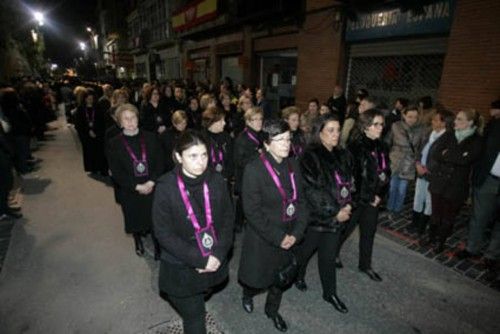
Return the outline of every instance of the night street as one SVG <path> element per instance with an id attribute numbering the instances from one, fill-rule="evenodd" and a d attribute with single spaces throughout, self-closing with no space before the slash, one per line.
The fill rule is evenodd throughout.
<path id="1" fill-rule="evenodd" d="M 143 259 L 134 255 L 132 238 L 124 236 L 121 212 L 113 200 L 112 188 L 88 177 L 81 170 L 79 147 L 74 131 L 64 125 L 55 134 L 55 139 L 46 143 L 37 154 L 46 161 L 39 173 L 42 179 L 24 181 L 24 218 L 14 223 L 10 245 L 0 276 L 0 333 L 179 333 L 165 328 L 178 328 L 178 317 L 169 305 L 158 296 L 158 265 L 151 257 L 151 243 L 147 243 L 148 253 Z M 338 271 L 339 294 L 349 307 L 349 313 L 343 316 L 322 300 L 315 256 L 312 261 L 306 279 L 311 289 L 304 294 L 293 287 L 284 294 L 281 313 L 288 322 L 289 333 L 499 333 L 500 293 L 461 275 L 448 268 L 379 235 L 375 240 L 374 266 L 385 280 L 377 284 L 357 271 L 357 233 L 353 234 L 342 253 L 345 268 Z M 264 295 L 256 297 L 254 314 L 246 314 L 241 307 L 241 289 L 236 280 L 241 240 L 238 235 L 231 264 L 230 284 L 207 302 L 207 310 L 217 327 L 225 333 L 274 333 L 275 329 L 263 313 Z"/>

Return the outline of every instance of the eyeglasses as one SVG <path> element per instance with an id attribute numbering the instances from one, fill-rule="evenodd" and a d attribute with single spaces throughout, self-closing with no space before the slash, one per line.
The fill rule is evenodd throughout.
<path id="1" fill-rule="evenodd" d="M 375 123 L 370 124 L 375 127 L 384 127 L 384 123 L 375 122 Z"/>

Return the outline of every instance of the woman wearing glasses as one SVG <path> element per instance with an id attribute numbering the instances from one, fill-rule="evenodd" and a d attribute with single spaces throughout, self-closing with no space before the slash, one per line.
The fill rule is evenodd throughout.
<path id="1" fill-rule="evenodd" d="M 177 165 L 174 169 L 160 178 L 157 185 L 152 209 L 155 234 L 162 248 L 159 278 L 159 287 L 183 319 L 184 333 L 191 334 L 206 334 L 205 317 L 205 298 L 212 288 L 223 283 L 228 277 L 227 256 L 233 242 L 233 210 L 226 184 L 221 175 L 208 167 L 209 161 L 208 145 L 197 131 L 188 130 L 183 133 L 175 144 L 174 153 Z"/>
<path id="2" fill-rule="evenodd" d="M 339 249 L 340 236 L 346 222 L 350 219 L 353 206 L 353 199 L 354 183 L 352 171 L 353 163 L 350 153 L 339 146 L 340 130 L 340 124 L 337 116 L 327 114 L 317 117 L 313 124 L 311 143 L 306 150 L 301 160 L 301 169 L 304 180 L 304 194 L 310 213 L 308 227 L 304 242 L 298 247 L 297 254 L 300 269 L 295 286 L 302 291 L 308 290 L 305 279 L 307 265 L 314 252 L 318 250 L 318 264 L 323 293 L 323 299 L 334 306 L 336 310 L 342 313 L 347 313 L 348 309 L 337 295 L 336 284 L 335 260 Z"/>
<path id="3" fill-rule="evenodd" d="M 245 215 L 248 224 L 243 241 L 239 272 L 239 279 L 243 286 L 243 293 L 242 304 L 245 311 L 249 313 L 253 312 L 253 297 L 262 291 L 268 291 L 265 308 L 265 313 L 273 322 L 276 329 L 283 332 L 287 330 L 287 324 L 278 312 L 280 306 L 282 294 L 287 285 L 293 283 L 279 277 L 283 270 L 295 262 L 295 258 L 291 252 L 294 246 L 302 237 L 307 221 L 307 210 L 302 191 L 302 180 L 297 160 L 288 157 L 290 148 L 290 133 L 288 125 L 283 120 L 270 120 L 265 123 L 263 130 L 265 136 L 264 145 L 266 151 L 248 164 L 245 169 L 243 177 L 243 203 Z"/>
<path id="4" fill-rule="evenodd" d="M 235 193 L 238 197 L 236 204 L 236 222 L 235 222 L 237 233 L 242 230 L 244 218 L 241 196 L 241 188 L 243 173 L 246 165 L 252 160 L 258 157 L 262 151 L 263 145 L 261 130 L 262 130 L 263 118 L 263 111 L 257 107 L 250 107 L 244 112 L 245 125 L 246 125 L 244 129 L 238 136 L 235 141 L 234 146 L 235 183 Z"/>
<path id="5" fill-rule="evenodd" d="M 359 224 L 360 235 L 359 248 L 359 270 L 368 275 L 370 279 L 379 282 L 383 280 L 372 268 L 372 256 L 374 240 L 377 227 L 379 207 L 388 191 L 391 174 L 388 157 L 388 150 L 381 139 L 382 132 L 384 127 L 384 115 L 377 109 L 370 109 L 360 114 L 356 124 L 357 130 L 348 144 L 348 148 L 355 160 L 354 169 L 353 168 L 356 187 L 358 207 L 354 212 L 344 234 L 342 242 L 351 234 L 357 224 Z"/>

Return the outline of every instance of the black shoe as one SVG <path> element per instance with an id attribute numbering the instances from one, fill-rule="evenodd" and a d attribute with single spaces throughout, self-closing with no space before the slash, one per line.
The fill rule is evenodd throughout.
<path id="1" fill-rule="evenodd" d="M 307 291 L 308 287 L 305 281 L 306 280 L 300 279 L 295 282 L 295 284 L 296 288 L 301 291 L 303 292 Z"/>
<path id="2" fill-rule="evenodd" d="M 340 258 L 338 256 L 335 261 L 335 264 L 336 268 L 342 268 L 344 267 L 342 262 Z"/>
<path id="3" fill-rule="evenodd" d="M 369 276 L 369 278 L 373 280 L 373 281 L 380 282 L 382 281 L 382 279 L 374 270 L 370 268 L 371 269 L 358 269 L 362 272 Z"/>
<path id="4" fill-rule="evenodd" d="M 466 249 L 463 249 L 455 254 L 456 258 L 460 260 L 464 260 L 464 259 L 477 256 L 477 254 L 474 254 L 470 252 Z"/>
<path id="5" fill-rule="evenodd" d="M 252 313 L 254 309 L 253 300 L 252 298 L 248 297 L 243 297 L 242 300 L 242 305 L 244 310 L 248 313 Z"/>
<path id="6" fill-rule="evenodd" d="M 135 253 L 139 256 L 141 257 L 143 256 L 145 251 L 144 248 L 142 240 L 139 234 L 134 234 L 135 249 Z"/>
<path id="7" fill-rule="evenodd" d="M 348 312 L 348 308 L 346 306 L 339 298 L 336 294 L 334 294 L 327 296 L 323 296 L 323 299 L 327 302 L 333 305 L 335 309 L 341 313 L 346 313 Z"/>
<path id="8" fill-rule="evenodd" d="M 286 332 L 288 329 L 287 325 L 283 318 L 282 318 L 280 314 L 277 313 L 277 314 L 273 316 L 266 314 L 268 318 L 270 318 L 273 322 L 276 329 L 282 332 Z"/>

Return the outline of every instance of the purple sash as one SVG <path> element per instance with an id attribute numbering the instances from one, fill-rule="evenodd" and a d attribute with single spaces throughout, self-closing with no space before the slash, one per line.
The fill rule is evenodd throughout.
<path id="1" fill-rule="evenodd" d="M 375 151 L 370 152 L 376 161 L 377 165 L 377 172 L 379 180 L 384 183 L 388 182 L 388 178 L 386 172 L 385 172 L 387 169 L 387 165 L 385 155 L 383 152 L 377 154 L 377 152 Z"/>
<path id="2" fill-rule="evenodd" d="M 292 142 L 291 146 L 291 150 L 293 154 L 295 157 L 299 157 L 301 156 L 303 152 L 303 148 L 302 145 L 294 145 Z"/>
<path id="3" fill-rule="evenodd" d="M 336 196 L 337 200 L 341 207 L 342 207 L 350 203 L 351 203 L 352 199 L 351 194 L 351 183 L 346 181 L 343 181 L 337 171 L 334 171 L 334 174 L 337 190 Z"/>
<path id="4" fill-rule="evenodd" d="M 249 128 L 245 128 L 244 131 L 250 140 L 254 142 L 257 146 L 260 146 L 261 144 L 260 140 L 253 135 L 248 129 Z"/>
<path id="5" fill-rule="evenodd" d="M 122 133 L 121 135 L 122 141 L 133 163 L 134 175 L 137 177 L 149 176 L 147 157 L 147 154 L 145 142 L 143 134 L 140 136 L 141 158 L 141 160 L 138 160 L 135 154 Z"/>
<path id="6" fill-rule="evenodd" d="M 214 145 L 211 145 L 210 149 L 211 151 L 211 160 L 212 164 L 217 172 L 221 173 L 223 169 L 224 157 L 224 153 L 222 149 L 218 150 L 218 154 L 216 155 L 214 147 Z"/>
<path id="7" fill-rule="evenodd" d="M 195 214 L 187 193 L 185 185 L 179 172 L 177 175 L 177 183 L 183 202 L 188 214 L 188 217 L 195 231 L 195 235 L 199 249 L 203 257 L 211 256 L 213 246 L 217 244 L 217 240 L 213 224 L 211 207 L 210 202 L 209 189 L 206 180 L 203 184 L 204 203 L 205 211 L 206 226 L 202 229 Z"/>
<path id="8" fill-rule="evenodd" d="M 274 182 L 282 198 L 282 222 L 288 222 L 294 220 L 296 217 L 296 212 L 297 192 L 294 173 L 289 166 L 289 175 L 293 191 L 292 199 L 287 198 L 285 191 L 282 186 L 278 176 L 274 170 L 270 163 L 263 154 L 260 157 L 260 158 Z"/>

